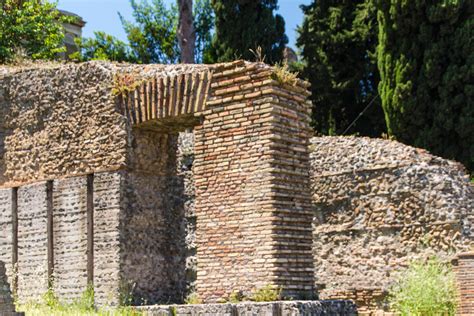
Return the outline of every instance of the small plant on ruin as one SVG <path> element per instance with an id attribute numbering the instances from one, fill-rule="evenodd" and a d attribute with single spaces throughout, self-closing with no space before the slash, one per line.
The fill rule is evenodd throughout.
<path id="1" fill-rule="evenodd" d="M 201 298 L 200 298 L 198 294 L 193 292 L 187 296 L 185 300 L 185 304 L 201 304 L 203 303 Z"/>
<path id="2" fill-rule="evenodd" d="M 122 306 L 129 306 L 133 304 L 134 295 L 133 294 L 136 284 L 137 283 L 126 282 L 122 281 L 119 286 L 119 305 Z"/>
<path id="3" fill-rule="evenodd" d="M 122 74 L 118 75 L 118 74 L 114 76 L 114 82 L 112 88 L 112 94 L 116 96 L 123 95 L 133 91 L 139 87 L 143 82 L 143 80 L 137 80 L 137 75 L 133 73 L 129 73 L 127 74 Z"/>
<path id="4" fill-rule="evenodd" d="M 280 287 L 276 287 L 272 285 L 267 285 L 265 286 L 257 289 L 253 291 L 251 296 L 251 300 L 257 302 L 266 302 L 277 301 L 281 299 L 281 293 L 282 291 Z"/>
<path id="5" fill-rule="evenodd" d="M 82 294 L 80 298 L 77 300 L 73 302 L 72 307 L 76 310 L 85 311 L 83 312 L 94 311 L 95 309 L 95 295 L 94 288 L 92 284 L 89 284 Z"/>
<path id="6" fill-rule="evenodd" d="M 246 296 L 244 295 L 242 291 L 238 290 L 239 291 L 233 291 L 230 295 L 228 301 L 230 303 L 238 303 L 243 301 L 246 300 Z"/>
<path id="7" fill-rule="evenodd" d="M 283 85 L 284 84 L 295 86 L 297 83 L 297 79 L 298 73 L 291 72 L 290 70 L 287 62 L 282 62 L 284 63 L 276 64 L 273 68 L 272 79 L 276 80 L 278 82 Z"/>
<path id="8" fill-rule="evenodd" d="M 456 311 L 456 297 L 457 293 L 454 274 L 451 269 L 450 265 L 442 263 L 439 259 L 433 258 L 425 262 L 414 262 L 409 266 L 407 270 L 400 274 L 396 284 L 390 289 L 389 300 L 391 307 L 402 315 L 454 315 Z"/>
<path id="9" fill-rule="evenodd" d="M 266 58 L 266 55 L 263 54 L 263 50 L 261 46 L 258 46 L 255 50 L 251 49 L 248 50 L 254 55 L 256 61 L 259 62 L 264 63 Z"/>

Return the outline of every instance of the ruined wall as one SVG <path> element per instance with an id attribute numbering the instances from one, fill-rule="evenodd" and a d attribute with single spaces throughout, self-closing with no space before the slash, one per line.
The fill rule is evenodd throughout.
<path id="1" fill-rule="evenodd" d="M 46 206 L 46 182 L 42 182 L 24 186 L 18 189 L 18 265 L 17 269 L 18 273 L 18 298 L 20 302 L 25 302 L 41 300 L 42 296 L 48 290 L 47 259 L 47 229 Z"/>
<path id="2" fill-rule="evenodd" d="M 0 259 L 5 265 L 6 269 L 6 273 L 10 280 L 12 280 L 13 269 L 12 264 L 13 241 L 12 240 L 12 189 L 0 189 Z"/>
<path id="3" fill-rule="evenodd" d="M 138 128 L 133 130 L 130 171 L 126 173 L 124 191 L 124 204 L 120 230 L 121 238 L 121 279 L 133 292 L 133 301 L 134 305 L 153 304 L 160 302 L 182 302 L 185 290 L 185 265 L 184 248 L 185 230 L 183 225 L 184 217 L 184 206 L 183 201 L 184 183 L 177 178 L 177 152 L 178 134 L 165 134 L 151 130 L 143 130 Z"/>
<path id="4" fill-rule="evenodd" d="M 0 262 L 0 315 L 5 316 L 14 316 L 15 309 L 10 288 L 9 283 L 7 279 L 5 265 L 1 260 Z"/>
<path id="5" fill-rule="evenodd" d="M 94 187 L 93 191 L 94 215 L 94 232 L 93 236 L 94 250 L 93 268 L 94 278 L 95 302 L 99 305 L 117 305 L 120 301 L 120 287 L 121 289 L 120 274 L 121 263 L 120 260 L 120 247 L 121 237 L 119 228 L 122 217 L 125 175 L 125 171 L 120 171 L 116 172 L 103 172 L 94 174 Z"/>
<path id="6" fill-rule="evenodd" d="M 308 108 L 304 97 L 294 97 L 290 90 L 277 90 L 279 84 L 271 79 L 272 69 L 262 64 L 250 64 L 236 62 L 216 68 L 203 122 L 195 128 L 195 156 L 194 171 L 196 188 L 197 242 L 197 293 L 210 303 L 228 297 L 232 292 L 241 291 L 248 295 L 254 289 L 268 285 L 282 286 L 285 294 L 290 296 L 307 295 L 313 288 L 312 260 L 310 256 L 311 240 L 311 213 L 309 209 L 310 199 L 308 188 L 307 150 L 305 144 L 308 120 Z M 301 94 L 304 88 L 294 86 Z"/>
<path id="7" fill-rule="evenodd" d="M 116 101 L 112 94 L 111 87 L 113 80 L 112 64 L 94 62 L 75 65 L 50 66 L 36 69 L 2 69 L 0 76 L 0 115 L 0 157 L 4 151 L 3 171 L 0 163 L 0 186 L 5 182 L 10 186 L 16 183 L 32 182 L 49 178 L 86 174 L 101 170 L 114 170 L 124 166 L 126 158 L 126 141 L 125 118 L 116 111 Z"/>
<path id="8" fill-rule="evenodd" d="M 87 177 L 81 176 L 82 177 L 68 178 L 54 181 L 52 186 L 53 196 L 53 226 L 54 280 L 53 287 L 55 294 L 63 300 L 70 301 L 80 296 L 85 290 L 87 286 L 87 181 Z"/>
<path id="9" fill-rule="evenodd" d="M 407 266 L 411 260 L 437 255 L 446 260 L 459 251 L 468 248 L 474 237 L 473 226 L 474 193 L 468 177 L 460 165 L 431 155 L 425 151 L 387 140 L 349 137 L 317 137 L 311 141 L 312 189 L 315 215 L 314 220 L 314 259 L 316 270 L 316 283 L 320 290 L 320 298 L 352 298 L 358 303 L 360 312 L 369 309 L 382 309 L 384 296 L 397 271 Z"/>

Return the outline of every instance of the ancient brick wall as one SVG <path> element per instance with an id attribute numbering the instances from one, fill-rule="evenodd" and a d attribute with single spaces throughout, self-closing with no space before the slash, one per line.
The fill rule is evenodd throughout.
<path id="1" fill-rule="evenodd" d="M 397 272 L 405 268 L 413 259 L 421 259 L 436 255 L 447 261 L 451 259 L 453 253 L 467 249 L 474 239 L 473 228 L 474 193 L 468 177 L 461 165 L 431 155 L 425 151 L 387 140 L 350 137 L 318 137 L 311 140 L 312 191 L 315 215 L 314 222 L 314 260 L 316 269 L 315 278 L 322 298 L 354 299 L 359 306 L 359 311 L 383 309 L 386 292 Z"/>
<path id="2" fill-rule="evenodd" d="M 194 172 L 196 188 L 197 242 L 197 293 L 210 302 L 228 297 L 233 291 L 242 291 L 247 295 L 256 288 L 268 285 L 281 286 L 286 295 L 307 295 L 312 292 L 313 265 L 309 255 L 311 247 L 311 226 L 310 197 L 308 189 L 307 147 L 308 107 L 304 95 L 304 87 L 292 86 L 297 92 L 287 89 L 278 89 L 279 84 L 271 79 L 272 69 L 258 64 L 227 65 L 215 70 L 203 123 L 195 128 L 195 157 Z"/>
<path id="3" fill-rule="evenodd" d="M 2 220 L 13 228 L 13 206 L 8 198 L 18 189 L 18 291 L 22 300 L 35 299 L 47 289 L 49 273 L 57 271 L 55 289 L 63 300 L 77 297 L 89 281 L 93 280 L 97 303 L 118 303 L 124 284 L 133 284 L 133 303 L 143 299 L 151 303 L 162 300 L 180 300 L 193 288 L 208 301 L 224 298 L 234 291 L 241 290 L 248 294 L 253 289 L 270 284 L 282 287 L 286 296 L 307 297 L 313 293 L 313 263 L 310 252 L 312 239 L 307 145 L 309 119 L 306 84 L 300 81 L 283 83 L 277 81 L 272 68 L 264 64 L 239 62 L 219 65 L 124 65 L 96 62 L 82 64 L 35 66 L 31 69 L 0 68 L 2 88 L 0 95 L 0 133 L 3 140 L 1 166 Z M 186 152 L 176 151 L 177 132 L 196 126 L 196 157 L 193 181 Z M 20 277 L 37 274 L 38 285 L 27 284 Z M 0 247 L 2 256 L 8 257 L 8 244 Z M 15 262 L 12 254 L 7 262 Z M 73 278 L 75 286 L 67 284 Z M 195 180 L 197 190 L 191 189 Z"/>
<path id="4" fill-rule="evenodd" d="M 458 255 L 453 262 L 456 275 L 458 291 L 459 291 L 459 298 L 457 314 L 460 315 L 474 315 L 474 252 L 466 252 Z"/>

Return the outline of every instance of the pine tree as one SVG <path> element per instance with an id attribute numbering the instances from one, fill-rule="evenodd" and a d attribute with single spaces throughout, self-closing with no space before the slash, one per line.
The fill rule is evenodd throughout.
<path id="1" fill-rule="evenodd" d="M 337 135 L 342 133 L 347 129 L 347 133 L 352 134 L 356 133 L 371 136 L 380 136 L 386 129 L 380 99 L 377 95 L 377 87 L 379 80 L 375 54 L 377 37 L 376 10 L 372 3 L 366 0 L 347 1 L 329 0 L 316 0 L 307 6 L 301 6 L 305 15 L 303 24 L 298 30 L 299 35 L 297 43 L 301 50 L 303 61 L 302 75 L 312 83 L 313 118 L 312 123 L 316 131 L 321 134 Z M 356 120 L 355 124 L 349 125 Z"/>
<path id="2" fill-rule="evenodd" d="M 277 0 L 212 0 L 212 4 L 215 12 L 216 20 L 215 24 L 216 26 L 212 47 L 207 62 L 219 62 L 230 61 L 242 58 L 248 60 L 255 60 L 256 56 L 250 50 L 256 51 L 257 47 L 261 47 L 266 62 L 271 63 L 275 63 L 281 61 L 283 57 L 283 50 L 288 42 L 288 38 L 285 34 L 285 23 L 283 18 L 279 15 L 275 15 L 274 12 L 277 8 Z"/>
<path id="3" fill-rule="evenodd" d="M 470 0 L 423 1 L 419 0 L 376 0 L 379 26 L 378 65 L 381 76 L 379 88 L 389 133 L 404 143 L 428 149 L 434 154 L 462 162 L 473 172 L 474 168 L 474 2 Z"/>

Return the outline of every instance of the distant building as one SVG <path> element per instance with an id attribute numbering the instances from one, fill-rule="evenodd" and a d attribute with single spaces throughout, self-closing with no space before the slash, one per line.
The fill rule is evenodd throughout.
<path id="1" fill-rule="evenodd" d="M 63 24 L 65 31 L 65 36 L 64 41 L 66 48 L 66 52 L 61 54 L 63 59 L 67 59 L 69 55 L 77 51 L 78 48 L 75 42 L 75 38 L 82 38 L 82 29 L 86 23 L 79 15 L 63 10 L 59 10 L 63 15 L 73 17 L 75 18 L 73 22 L 69 23 L 65 23 Z"/>

